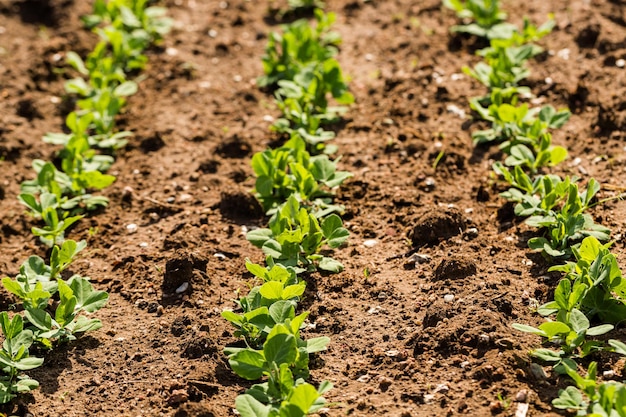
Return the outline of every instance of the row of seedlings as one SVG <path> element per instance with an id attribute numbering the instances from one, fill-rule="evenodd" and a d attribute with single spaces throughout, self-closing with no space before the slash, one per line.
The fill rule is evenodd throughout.
<path id="1" fill-rule="evenodd" d="M 94 14 L 84 17 L 85 24 L 100 36 L 100 41 L 84 62 L 75 52 L 67 52 L 67 62 L 84 76 L 67 81 L 65 86 L 66 92 L 78 94 L 77 109 L 66 117 L 66 127 L 70 133 L 47 133 L 43 141 L 63 146 L 54 161 L 33 160 L 36 178 L 22 182 L 19 201 L 29 209 L 30 215 L 43 221 L 42 227 L 32 227 L 32 232 L 45 245 L 51 248 L 49 263 L 37 255 L 30 256 L 21 266 L 19 274 L 13 279 L 6 277 L 2 279 L 3 286 L 20 300 L 19 310 L 24 314 L 15 314 L 10 318 L 8 312 L 0 312 L 0 325 L 5 338 L 0 355 L 4 376 L 0 377 L 0 403 L 9 402 L 18 395 L 38 387 L 38 383 L 21 372 L 42 366 L 43 358 L 29 356 L 29 350 L 33 344 L 39 348 L 50 349 L 59 344 L 76 339 L 77 335 L 100 328 L 102 321 L 87 316 L 103 307 L 108 300 L 108 293 L 94 289 L 88 277 L 73 275 L 64 281 L 62 274 L 68 269 L 78 253 L 86 248 L 86 241 L 65 240 L 65 232 L 88 212 L 108 204 L 107 197 L 89 194 L 91 190 L 101 190 L 115 181 L 115 177 L 105 173 L 113 162 L 113 151 L 123 146 L 130 132 L 115 132 L 115 117 L 125 103 L 125 98 L 138 90 L 136 83 L 127 79 L 127 73 L 143 69 L 148 59 L 142 52 L 168 30 L 171 22 L 164 14 L 165 9 L 147 6 L 144 0 L 112 0 L 107 3 L 97 0 L 94 6 Z"/>
<path id="2" fill-rule="evenodd" d="M 551 262 L 568 262 L 550 267 L 548 271 L 559 271 L 565 274 L 556 287 L 553 300 L 539 307 L 537 312 L 548 319 L 537 328 L 520 324 L 512 325 L 518 330 L 542 336 L 545 344 L 556 346 L 558 350 L 543 348 L 532 350 L 531 356 L 552 366 L 556 373 L 569 375 L 576 384 L 560 391 L 553 403 L 554 408 L 577 411 L 578 415 L 626 416 L 626 384 L 615 381 L 597 381 L 597 362 L 590 362 L 584 376 L 579 375 L 577 361 L 600 351 L 626 354 L 626 344 L 614 339 L 599 340 L 592 337 L 605 335 L 626 319 L 626 284 L 614 255 L 609 251 L 610 243 L 602 244 L 610 239 L 610 230 L 595 222 L 587 210 L 597 204 L 596 196 L 600 190 L 600 184 L 593 177 L 587 181 L 586 189 L 579 189 L 577 177 L 562 177 L 552 174 L 543 174 L 544 168 L 556 166 L 568 156 L 565 148 L 552 145 L 549 129 L 560 128 L 570 117 L 569 111 L 546 106 L 531 109 L 525 101 L 533 96 L 528 88 L 519 86 L 519 82 L 530 75 L 525 63 L 543 50 L 531 43 L 548 33 L 554 25 L 552 20 L 538 29 L 525 19 L 523 32 L 503 20 L 507 17 L 494 2 L 470 1 L 466 3 L 448 2 L 463 17 L 482 17 L 472 24 L 453 27 L 454 31 L 463 31 L 489 37 L 490 46 L 477 52 L 486 59 L 465 72 L 489 88 L 489 95 L 472 99 L 469 105 L 480 118 L 493 124 L 490 129 L 472 133 L 475 143 L 498 142 L 506 158 L 503 162 L 496 162 L 492 168 L 511 186 L 501 197 L 516 204 L 514 210 L 516 215 L 527 218 L 525 223 L 540 230 L 543 235 L 529 239 L 528 244 L 532 250 L 541 252 Z M 592 327 L 591 321 L 602 323 Z"/>
<path id="3" fill-rule="evenodd" d="M 339 216 L 344 208 L 332 202 L 332 190 L 352 175 L 337 169 L 336 162 L 329 157 L 337 148 L 327 143 L 335 134 L 323 127 L 336 120 L 346 108 L 329 106 L 329 96 L 342 105 L 354 101 L 335 56 L 341 37 L 329 30 L 336 16 L 316 8 L 314 12 L 316 25 L 312 26 L 305 18 L 282 27 L 282 33 L 270 33 L 263 64 L 265 74 L 257 80 L 261 87 L 275 90 L 276 104 L 283 114 L 271 127 L 282 135 L 285 144 L 275 149 L 268 149 L 253 156 L 251 163 L 256 176 L 255 193 L 270 218 L 268 227 L 251 230 L 246 238 L 266 255 L 266 266 L 246 262 L 246 268 L 253 274 L 258 285 L 236 303 L 241 312 L 225 311 L 221 314 L 237 328 L 235 335 L 243 338 L 246 348 L 226 347 L 225 353 L 234 372 L 242 378 L 254 381 L 264 378 L 264 382 L 255 384 L 236 399 L 236 410 L 244 417 L 279 416 L 300 417 L 316 412 L 326 404 L 322 395 L 333 386 L 326 380 L 316 388 L 305 381 L 309 376 L 309 355 L 325 350 L 330 340 L 327 336 L 303 340 L 300 334 L 309 312 L 297 314 L 298 303 L 305 291 L 307 274 L 317 270 L 340 272 L 344 267 L 336 260 L 319 252 L 325 247 L 334 249 L 345 243 L 349 235 Z"/>

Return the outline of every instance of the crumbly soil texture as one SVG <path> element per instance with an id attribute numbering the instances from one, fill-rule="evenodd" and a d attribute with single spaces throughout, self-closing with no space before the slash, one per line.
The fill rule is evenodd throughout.
<path id="1" fill-rule="evenodd" d="M 548 272 L 549 263 L 527 249 L 526 240 L 534 235 L 498 195 L 503 189 L 490 170 L 493 162 L 503 157 L 496 147 L 473 147 L 470 133 L 485 126 L 472 120 L 467 99 L 485 94 L 485 88 L 462 73 L 462 67 L 479 61 L 474 52 L 485 44 L 474 38 L 449 33 L 457 18 L 437 0 L 327 0 L 326 9 L 337 13 L 336 29 L 343 39 L 338 59 L 349 77 L 356 100 L 336 129 L 341 168 L 355 173 L 337 192 L 337 201 L 345 206 L 344 220 L 351 233 L 349 243 L 333 254 L 346 266 L 340 274 L 311 273 L 302 307 L 311 312 L 303 337 L 330 336 L 330 347 L 312 359 L 312 383 L 330 380 L 336 387 L 326 395 L 331 404 L 321 416 L 418 416 L 559 415 L 549 403 L 568 382 L 529 360 L 528 351 L 540 345 L 540 338 L 512 330 L 511 323 L 540 324 L 532 308 L 549 300 L 559 276 Z M 110 199 L 109 207 L 80 221 L 67 237 L 89 242 L 70 272 L 90 276 L 96 288 L 110 291 L 110 303 L 98 313 L 104 328 L 54 350 L 32 352 L 45 358 L 45 365 L 28 373 L 40 382 L 40 388 L 5 410 L 19 416 L 234 416 L 234 399 L 251 384 L 232 373 L 222 350 L 237 341 L 230 326 L 219 314 L 252 284 L 244 260 L 263 262 L 262 253 L 246 241 L 244 232 L 268 222 L 250 191 L 255 183 L 249 158 L 278 140 L 267 128 L 279 114 L 271 95 L 255 86 L 268 34 L 293 16 L 276 14 L 283 2 L 232 0 L 166 0 L 164 4 L 177 24 L 162 44 L 148 50 L 149 65 L 140 75 L 140 87 L 119 117 L 118 127 L 135 133 L 128 146 L 117 153 L 112 172 L 118 180 L 103 193 Z M 0 274 L 13 277 L 28 255 L 48 256 L 47 250 L 29 232 L 37 224 L 17 201 L 21 181 L 33 178 L 32 159 L 54 160 L 56 148 L 40 141 L 45 132 L 60 132 L 75 100 L 64 94 L 63 81 L 75 75 L 64 65 L 64 55 L 71 49 L 85 56 L 98 40 L 83 27 L 79 17 L 90 12 L 91 2 L 72 0 L 0 0 Z M 536 103 L 571 108 L 573 118 L 553 135 L 556 143 L 567 147 L 571 155 L 554 173 L 597 179 L 604 187 L 601 198 L 616 196 L 624 186 L 626 111 L 626 8 L 620 0 L 502 2 L 511 22 L 522 24 L 523 15 L 540 24 L 553 12 L 558 26 L 541 43 L 546 52 L 530 63 L 532 74 L 526 83 L 537 96 Z M 593 218 L 612 229 L 615 253 L 624 267 L 626 204 L 615 200 L 593 209 Z M 600 373 L 613 370 L 617 379 L 623 379 L 622 362 L 602 356 Z M 7 310 L 16 300 L 2 291 L 0 303 Z M 619 328 L 611 337 L 624 339 Z"/>

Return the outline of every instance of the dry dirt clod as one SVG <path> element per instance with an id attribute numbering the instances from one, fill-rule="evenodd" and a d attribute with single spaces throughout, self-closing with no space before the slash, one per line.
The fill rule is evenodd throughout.
<path id="1" fill-rule="evenodd" d="M 172 406 L 183 403 L 187 401 L 188 401 L 189 397 L 187 390 L 183 389 L 176 389 L 174 390 L 173 390 L 168 399 L 168 404 Z"/>
<path id="2" fill-rule="evenodd" d="M 460 234 L 467 228 L 466 220 L 462 213 L 457 209 L 452 207 L 443 208 L 436 206 L 432 206 L 422 209 L 415 219 L 413 227 L 409 232 L 409 236 L 414 246 L 418 247 L 430 244 L 437 244 L 440 240 L 445 240 Z"/>

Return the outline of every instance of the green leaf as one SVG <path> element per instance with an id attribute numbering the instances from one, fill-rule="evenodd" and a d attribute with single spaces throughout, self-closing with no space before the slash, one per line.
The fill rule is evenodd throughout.
<path id="1" fill-rule="evenodd" d="M 52 317 L 45 310 L 33 308 L 29 308 L 24 312 L 25 316 L 28 321 L 39 329 L 43 331 L 50 331 L 52 328 Z"/>
<path id="2" fill-rule="evenodd" d="M 293 303 L 289 301 L 285 300 L 281 300 L 272 304 L 269 308 L 269 314 L 275 323 L 284 323 L 286 320 L 291 319 L 295 316 L 295 311 Z"/>
<path id="3" fill-rule="evenodd" d="M 126 81 L 117 86 L 114 91 L 114 95 L 121 97 L 133 95 L 138 91 L 138 87 L 136 83 L 132 81 Z"/>
<path id="4" fill-rule="evenodd" d="M 306 347 L 307 353 L 313 353 L 322 351 L 326 350 L 327 347 L 330 342 L 330 338 L 323 336 L 325 337 L 321 337 L 313 338 L 306 340 Z"/>
<path id="5" fill-rule="evenodd" d="M 288 401 L 292 404 L 298 407 L 305 415 L 308 413 L 309 409 L 315 402 L 319 396 L 318 392 L 311 384 L 305 383 L 295 387 L 289 397 Z"/>
<path id="6" fill-rule="evenodd" d="M 238 396 L 235 401 L 235 405 L 237 410 L 242 417 L 268 417 L 269 413 L 270 407 L 263 404 L 250 395 L 246 394 Z"/>
<path id="7" fill-rule="evenodd" d="M 257 351 L 250 349 L 244 349 L 233 354 L 229 359 L 229 363 L 234 372 L 241 377 L 248 380 L 255 380 L 260 378 L 263 374 L 263 368 L 265 361 L 263 354 Z"/>
<path id="8" fill-rule="evenodd" d="M 342 264 L 338 261 L 332 258 L 328 257 L 322 257 L 322 258 L 319 262 L 318 267 L 323 270 L 336 273 L 343 271 L 344 268 Z"/>
<path id="9" fill-rule="evenodd" d="M 271 230 L 263 228 L 264 229 L 257 229 L 249 231 L 246 235 L 246 239 L 252 243 L 255 247 L 262 248 L 266 241 L 272 238 L 273 234 Z"/>
<path id="10" fill-rule="evenodd" d="M 282 296 L 283 292 L 284 286 L 281 282 L 275 281 L 270 281 L 265 283 L 260 287 L 259 292 L 263 298 L 270 300 L 280 300 L 284 298 Z"/>
<path id="11" fill-rule="evenodd" d="M 542 336 L 546 335 L 545 334 L 545 332 L 539 329 L 527 325 L 515 323 L 514 322 L 511 326 L 515 329 L 523 332 L 530 333 Z"/>
<path id="12" fill-rule="evenodd" d="M 553 406 L 558 409 L 566 409 L 583 410 L 587 408 L 587 405 L 583 401 L 583 397 L 580 391 L 576 387 L 572 386 L 568 386 L 565 390 L 559 390 L 559 397 L 553 400 L 552 403 Z"/>
<path id="13" fill-rule="evenodd" d="M 579 334 L 588 330 L 590 325 L 589 320 L 580 310 L 574 308 L 570 313 L 569 319 L 572 330 Z"/>
<path id="14" fill-rule="evenodd" d="M 105 291 L 95 291 L 89 281 L 82 277 L 75 277 L 71 279 L 70 287 L 72 290 L 73 294 L 76 298 L 76 302 L 75 311 L 83 310 L 89 313 L 92 313 L 102 308 L 107 303 L 109 296 Z"/>
<path id="15" fill-rule="evenodd" d="M 274 362 L 278 365 L 285 363 L 288 364 L 292 364 L 296 359 L 298 354 L 296 338 L 292 334 L 284 333 L 277 333 L 274 331 L 282 325 L 277 325 L 268 336 L 263 348 L 264 355 L 267 362 L 270 363 Z"/>

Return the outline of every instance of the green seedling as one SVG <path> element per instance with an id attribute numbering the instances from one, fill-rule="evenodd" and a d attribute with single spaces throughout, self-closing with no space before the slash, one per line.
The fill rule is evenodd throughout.
<path id="1" fill-rule="evenodd" d="M 301 320 L 294 315 L 297 303 L 304 292 L 306 284 L 298 281 L 294 268 L 287 268 L 279 264 L 275 264 L 268 269 L 247 261 L 246 268 L 256 276 L 264 281 L 262 285 L 252 288 L 248 295 L 239 299 L 237 303 L 243 312 L 241 315 L 231 311 L 223 311 L 221 315 L 237 328 L 235 336 L 243 337 L 249 346 L 256 347 L 262 345 L 269 333 L 276 324 L 283 323 L 289 320 Z"/>
<path id="2" fill-rule="evenodd" d="M 560 282 L 555 292 L 555 300 L 540 307 L 539 312 L 544 315 L 550 315 L 562 310 L 566 311 L 574 307 L 581 309 L 590 318 L 598 318 L 603 322 L 619 324 L 626 316 L 626 282 L 623 278 L 616 258 L 609 250 L 609 244 L 603 245 L 593 235 L 584 239 L 578 248 L 572 249 L 577 262 L 569 262 L 565 264 L 551 267 L 549 271 L 558 271 L 566 273 L 566 279 Z"/>
<path id="3" fill-rule="evenodd" d="M 444 0 L 442 5 L 456 12 L 459 18 L 464 19 L 473 20 L 473 23 L 454 26 L 450 30 L 456 32 L 468 33 L 476 36 L 492 38 L 505 37 L 515 30 L 515 26 L 504 21 L 507 17 L 506 13 L 499 9 L 498 0 Z"/>
<path id="4" fill-rule="evenodd" d="M 259 229 L 248 232 L 247 239 L 256 246 L 262 249 L 264 253 L 278 263 L 288 266 L 310 270 L 320 269 L 332 272 L 339 272 L 344 269 L 340 262 L 318 253 L 325 244 L 332 249 L 337 248 L 347 241 L 349 233 L 347 229 L 343 228 L 341 219 L 336 214 L 331 214 L 320 222 L 316 217 L 301 206 L 296 197 L 292 195 L 287 201 L 274 215 L 270 221 L 268 229 Z"/>
<path id="5" fill-rule="evenodd" d="M 546 341 L 561 346 L 559 351 L 544 348 L 531 351 L 531 356 L 552 364 L 556 372 L 565 374 L 567 367 L 577 367 L 573 359 L 583 358 L 594 352 L 604 350 L 603 342 L 592 340 L 586 340 L 587 336 L 600 336 L 612 330 L 614 325 L 607 324 L 591 327 L 589 320 L 584 313 L 576 308 L 572 308 L 569 312 L 560 309 L 555 321 L 546 321 L 537 328 L 530 326 L 516 323 L 511 326 L 517 330 L 538 335 L 546 339 Z"/>
<path id="6" fill-rule="evenodd" d="M 274 150 L 269 149 L 254 155 L 251 164 L 257 178 L 255 185 L 256 196 L 262 204 L 266 212 L 271 213 L 293 193 L 301 202 L 301 204 L 311 206 L 318 218 L 334 212 L 341 212 L 343 208 L 330 203 L 332 195 L 332 189 L 342 184 L 352 174 L 342 171 L 337 171 L 336 162 L 332 161 L 325 154 L 311 157 L 305 149 L 303 141 L 295 137 L 282 147 Z"/>
<path id="7" fill-rule="evenodd" d="M 0 353 L 0 366 L 4 375 L 0 377 L 0 403 L 4 404 L 9 402 L 19 394 L 28 392 L 38 387 L 39 383 L 35 380 L 23 375 L 22 372 L 36 368 L 43 364 L 43 359 L 29 356 L 29 349 L 33 343 L 34 337 L 31 330 L 25 329 L 22 317 L 18 314 L 14 315 L 12 319 L 10 319 L 7 312 L 0 312 L 0 323 L 4 337 L 4 341 Z"/>
<path id="8" fill-rule="evenodd" d="M 579 194 L 578 185 L 570 183 L 567 192 L 567 197 L 559 211 L 550 210 L 545 215 L 535 215 L 528 218 L 525 223 L 530 226 L 545 230 L 544 237 L 531 238 L 528 242 L 529 247 L 536 251 L 541 251 L 552 258 L 569 257 L 573 254 L 572 247 L 574 247 L 587 236 L 592 236 L 601 241 L 607 241 L 610 237 L 610 230 L 605 227 L 594 222 L 592 216 L 584 212 L 590 207 L 592 199 L 599 192 L 600 186 L 595 180 L 591 178 L 584 193 Z"/>
<path id="9" fill-rule="evenodd" d="M 299 331 L 307 315 L 275 325 L 269 334 L 261 350 L 246 348 L 226 348 L 225 351 L 229 358 L 229 362 L 234 372 L 245 379 L 254 380 L 266 377 L 268 381 L 253 386 L 237 399 L 237 407 L 242 415 L 257 416 L 255 409 L 263 414 L 259 415 L 276 416 L 285 415 L 304 416 L 321 408 L 325 402 L 321 394 L 331 388 L 330 383 L 323 383 L 319 391 L 303 381 L 309 376 L 308 366 L 310 354 L 325 350 L 329 340 L 325 337 L 315 338 L 305 341 L 300 338 Z"/>
<path id="10" fill-rule="evenodd" d="M 262 59 L 263 63 L 264 75 L 257 79 L 257 84 L 262 87 L 272 86 L 281 80 L 293 80 L 306 64 L 324 62 L 336 55 L 341 39 L 337 33 L 329 30 L 336 18 L 335 13 L 325 13 L 319 9 L 315 9 L 316 27 L 311 26 L 304 18 L 282 27 L 282 34 L 272 31 L 269 35 L 265 54 Z"/>
<path id="11" fill-rule="evenodd" d="M 66 281 L 61 279 L 61 273 L 69 267 L 78 253 L 84 249 L 86 245 L 85 241 L 77 242 L 68 239 L 62 246 L 53 246 L 50 258 L 50 265 L 46 265 L 43 259 L 33 255 L 20 267 L 20 272 L 14 280 L 7 277 L 2 279 L 3 286 L 11 293 L 18 297 L 22 303 L 25 311 L 25 316 L 29 323 L 33 325 L 33 332 L 35 340 L 50 348 L 53 341 L 62 342 L 75 339 L 75 334 L 98 329 L 102 326 L 99 319 L 90 319 L 79 313 L 92 313 L 103 307 L 108 300 L 108 293 L 94 290 L 88 279 L 75 275 Z M 59 293 L 59 302 L 55 303 L 54 318 L 50 314 L 52 295 Z"/>
<path id="12" fill-rule="evenodd" d="M 174 20 L 167 17 L 165 8 L 153 6 L 148 7 L 149 0 L 96 0 L 94 3 L 93 14 L 82 17 L 83 21 L 88 28 L 94 28 L 99 25 L 103 24 L 111 26 L 121 31 L 129 33 L 134 33 L 139 31 L 144 32 L 150 43 L 154 43 L 160 41 L 171 29 Z"/>
<path id="13" fill-rule="evenodd" d="M 597 382 L 597 362 L 591 362 L 584 377 L 578 374 L 575 367 L 567 367 L 566 372 L 574 381 L 577 387 L 571 386 L 559 391 L 559 397 L 553 400 L 552 405 L 558 409 L 575 411 L 577 416 L 610 417 L 626 417 L 626 385 L 615 381 Z"/>

